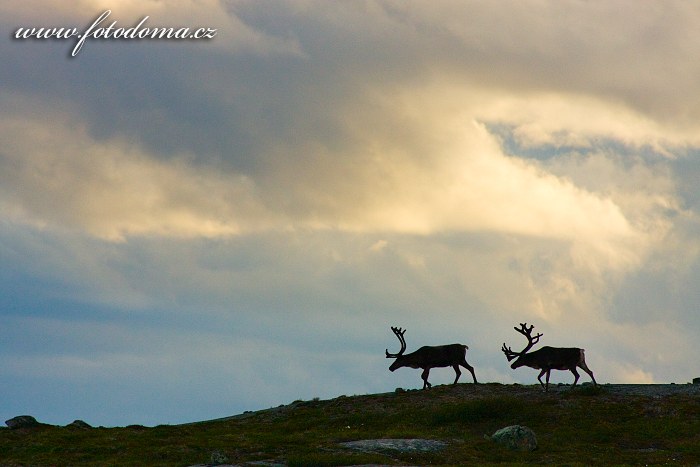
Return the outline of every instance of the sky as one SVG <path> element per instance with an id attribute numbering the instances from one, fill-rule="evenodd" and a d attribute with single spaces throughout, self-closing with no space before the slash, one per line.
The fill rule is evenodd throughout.
<path id="1" fill-rule="evenodd" d="M 63 425 L 79 418 L 95 426 L 156 425 L 207 420 L 318 397 L 322 399 L 422 387 L 419 370 L 403 368 L 389 373 L 384 351 L 397 352 L 399 344 L 389 326 L 405 327 L 408 349 L 456 342 L 468 345 L 467 358 L 481 382 L 535 384 L 538 371 L 526 368 L 512 370 L 500 349 L 503 343 L 519 351 L 527 341 L 512 328 L 526 322 L 543 334 L 539 345 L 582 347 L 599 383 L 687 383 L 700 374 L 696 351 L 700 320 L 700 3 L 682 1 L 402 1 L 28 0 L 0 3 L 0 338 L 1 420 L 28 413 L 42 422 Z M 88 37 L 76 55 L 77 38 L 17 39 L 18 28 L 75 28 L 84 33 L 105 10 L 111 13 L 98 27 L 154 27 L 215 29 L 213 39 L 121 39 Z M 432 384 L 451 384 L 455 374 L 449 368 L 431 370 Z M 551 381 L 571 383 L 570 372 L 555 372 Z"/>

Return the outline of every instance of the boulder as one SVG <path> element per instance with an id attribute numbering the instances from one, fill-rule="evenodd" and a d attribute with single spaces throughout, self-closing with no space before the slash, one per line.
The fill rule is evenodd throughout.
<path id="1" fill-rule="evenodd" d="M 537 449 L 537 442 L 535 434 L 530 428 L 518 425 L 513 425 L 498 430 L 489 438 L 493 441 L 513 450 L 526 451 L 531 451 Z"/>
<path id="2" fill-rule="evenodd" d="M 11 429 L 34 428 L 42 425 L 34 417 L 27 415 L 21 415 L 5 421 L 6 425 Z"/>
<path id="3" fill-rule="evenodd" d="M 210 459 L 212 464 L 215 465 L 221 465 L 225 464 L 229 462 L 228 458 L 223 452 L 216 450 L 211 453 Z"/>

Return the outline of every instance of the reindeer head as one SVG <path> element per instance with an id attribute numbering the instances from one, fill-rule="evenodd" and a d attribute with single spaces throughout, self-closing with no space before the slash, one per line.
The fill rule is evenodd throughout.
<path id="1" fill-rule="evenodd" d="M 401 367 L 400 358 L 404 353 L 406 349 L 406 343 L 404 337 L 406 330 L 392 326 L 391 328 L 392 330 L 399 340 L 401 344 L 401 350 L 397 353 L 389 353 L 387 348 L 385 351 L 386 353 L 386 358 L 394 358 L 396 359 L 389 368 L 392 372 Z"/>
<path id="2" fill-rule="evenodd" d="M 534 326 L 533 324 L 528 327 L 526 323 L 520 323 L 520 329 L 513 327 L 516 331 L 524 335 L 528 339 L 528 343 L 524 349 L 520 352 L 513 352 L 510 347 L 506 347 L 505 342 L 501 349 L 509 361 L 516 359 L 511 366 L 512 370 L 520 367 L 526 365 L 522 358 L 539 340 L 542 335 L 543 334 L 539 333 L 533 337 L 532 333 Z"/>

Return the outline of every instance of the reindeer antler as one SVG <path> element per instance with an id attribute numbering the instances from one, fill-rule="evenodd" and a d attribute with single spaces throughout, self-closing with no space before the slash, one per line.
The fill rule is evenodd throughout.
<path id="1" fill-rule="evenodd" d="M 385 351 L 386 353 L 386 358 L 396 358 L 400 356 L 405 352 L 406 348 L 406 343 L 404 337 L 406 330 L 403 330 L 399 327 L 390 327 L 399 340 L 401 344 L 401 349 L 398 353 L 394 354 L 389 353 L 387 348 Z"/>
<path id="2" fill-rule="evenodd" d="M 526 347 L 522 350 L 520 354 L 524 354 L 526 352 L 535 345 L 543 334 L 539 333 L 533 337 L 532 333 L 534 325 L 527 326 L 527 323 L 520 323 L 520 329 L 513 327 L 516 331 L 522 334 L 528 339 L 528 343 Z"/>
<path id="3" fill-rule="evenodd" d="M 505 355 L 507 357 L 508 361 L 512 361 L 514 359 L 519 356 L 519 354 L 513 351 L 510 347 L 506 347 L 506 344 L 504 343 L 501 350 Z"/>
<path id="4" fill-rule="evenodd" d="M 543 334 L 539 333 L 533 337 L 532 332 L 534 328 L 534 325 L 527 326 L 527 323 L 520 323 L 520 328 L 514 326 L 514 330 L 523 335 L 528 339 L 528 343 L 524 349 L 520 352 L 513 352 L 510 347 L 506 347 L 505 342 L 503 345 L 502 349 L 501 349 L 506 356 L 509 361 L 515 358 L 524 354 L 534 346 L 538 342 L 540 338 Z"/>

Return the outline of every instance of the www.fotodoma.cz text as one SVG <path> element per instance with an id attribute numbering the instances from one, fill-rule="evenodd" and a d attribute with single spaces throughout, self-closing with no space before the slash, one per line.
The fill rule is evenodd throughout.
<path id="1" fill-rule="evenodd" d="M 47 39 L 68 39 L 77 38 L 77 42 L 69 55 L 74 58 L 81 50 L 88 38 L 107 40 L 111 39 L 126 40 L 155 39 L 196 40 L 206 40 L 213 39 L 216 35 L 218 29 L 202 27 L 198 28 L 182 27 L 144 27 L 150 16 L 145 16 L 136 25 L 129 27 L 117 27 L 117 21 L 112 21 L 107 27 L 101 26 L 111 14 L 111 10 L 106 10 L 82 33 L 76 28 L 61 27 L 19 28 L 15 31 L 14 38 L 19 40 L 28 39 L 42 40 Z"/>

